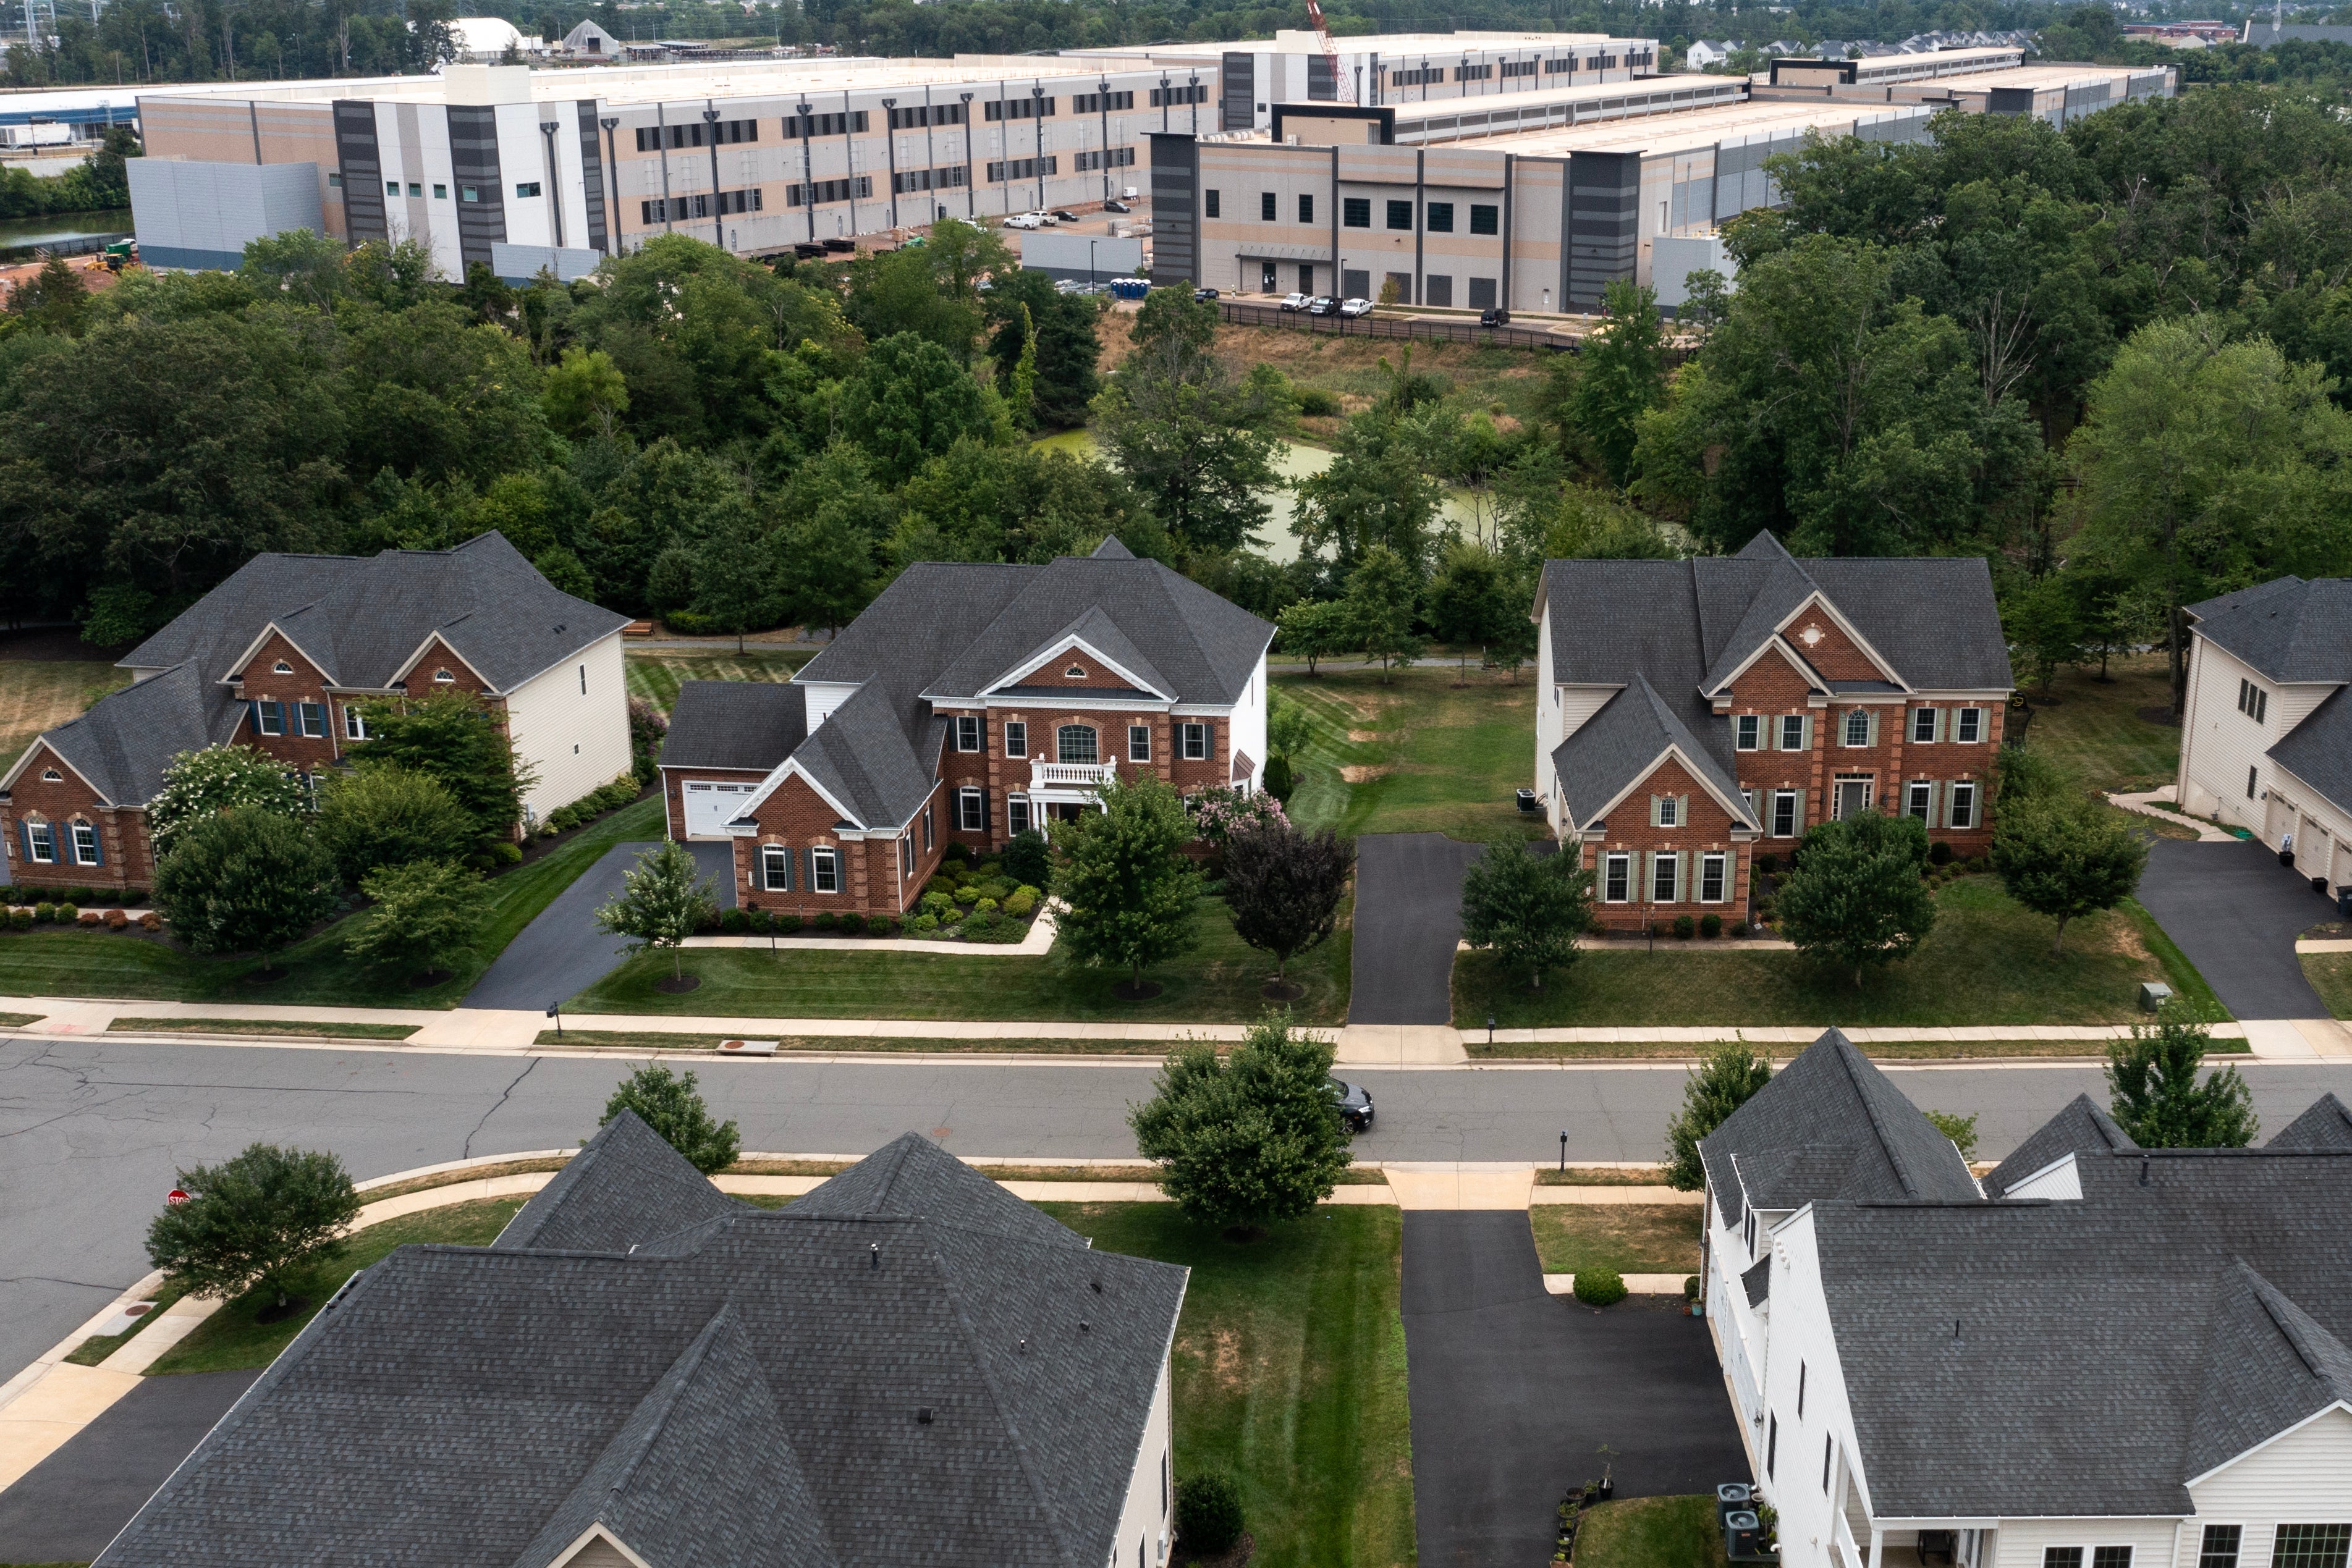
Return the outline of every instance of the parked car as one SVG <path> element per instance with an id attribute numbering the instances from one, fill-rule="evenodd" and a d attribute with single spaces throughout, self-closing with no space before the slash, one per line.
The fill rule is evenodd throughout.
<path id="1" fill-rule="evenodd" d="M 1022 230 L 1034 230 L 1047 225 L 1048 221 L 1044 214 L 1033 213 L 1012 214 L 1004 219 L 1003 227 Z"/>
<path id="2" fill-rule="evenodd" d="M 1350 298 L 1341 302 L 1338 313 L 1343 318 L 1358 318 L 1370 315 L 1373 308 L 1372 301 L 1360 298 Z"/>
<path id="3" fill-rule="evenodd" d="M 1220 297 L 1220 290 L 1214 287 L 1197 287 L 1193 292 L 1194 302 L 1206 302 L 1217 300 Z"/>
<path id="4" fill-rule="evenodd" d="M 1104 211 L 1123 214 L 1131 213 L 1134 209 L 1128 204 L 1116 198 L 1103 202 L 1102 206 Z"/>
<path id="5" fill-rule="evenodd" d="M 1076 223 L 1079 221 L 1078 214 L 1067 210 L 1056 209 L 1049 214 L 1053 219 L 1062 223 Z"/>
<path id="6" fill-rule="evenodd" d="M 1498 308 L 1487 308 L 1482 311 L 1479 324 L 1483 327 L 1498 327 L 1507 325 L 1510 318 L 1507 310 Z"/>
<path id="7" fill-rule="evenodd" d="M 1332 1078 L 1328 1081 L 1328 1086 L 1343 1123 L 1352 1134 L 1366 1132 L 1371 1128 L 1374 1119 L 1374 1109 L 1371 1097 L 1364 1086 Z"/>
<path id="8" fill-rule="evenodd" d="M 1310 302 L 1310 297 L 1303 293 L 1294 292 L 1286 296 L 1279 303 L 1278 308 L 1284 311 L 1295 311 L 1307 308 Z"/>
<path id="9" fill-rule="evenodd" d="M 1340 302 L 1336 297 L 1314 297 L 1307 308 L 1311 316 L 1334 316 L 1339 310 Z"/>

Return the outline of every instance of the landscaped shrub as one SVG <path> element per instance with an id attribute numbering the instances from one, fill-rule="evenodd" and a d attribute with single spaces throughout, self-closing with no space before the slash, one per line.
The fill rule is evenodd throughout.
<path id="1" fill-rule="evenodd" d="M 37 922 L 46 924 L 55 922 L 58 915 L 58 906 L 53 903 L 43 901 L 34 904 L 34 919 Z"/>
<path id="2" fill-rule="evenodd" d="M 80 912 L 74 903 L 64 903 L 56 906 L 55 918 L 58 925 L 73 925 L 79 923 Z"/>
<path id="3" fill-rule="evenodd" d="M 1779 858 L 1777 854 L 1769 852 L 1758 856 L 1755 869 L 1768 875 L 1777 873 L 1779 866 Z"/>
<path id="4" fill-rule="evenodd" d="M 965 920 L 965 911 L 959 907 L 951 906 L 940 914 L 939 917 L 942 925 L 955 925 Z"/>
<path id="5" fill-rule="evenodd" d="M 163 923 L 158 912 L 151 910 L 139 916 L 139 923 L 143 930 L 152 933 L 161 931 Z"/>
<path id="6" fill-rule="evenodd" d="M 79 914 L 77 924 L 85 928 L 95 929 L 101 925 L 101 916 L 96 911 L 85 911 Z"/>
<path id="7" fill-rule="evenodd" d="M 1622 1277 L 1615 1270 L 1602 1266 L 1576 1270 L 1572 1291 L 1578 1301 L 1597 1307 L 1613 1304 L 1624 1299 L 1628 1292 Z"/>
<path id="8" fill-rule="evenodd" d="M 1683 1292 L 1686 1301 L 1696 1301 L 1701 1288 L 1701 1281 L 1698 1276 L 1686 1276 L 1684 1282 Z"/>
<path id="9" fill-rule="evenodd" d="M 1685 914 L 1675 916 L 1672 924 L 1673 931 L 1675 937 L 1680 940 L 1689 940 L 1696 933 L 1696 923 L 1691 915 Z"/>
<path id="10" fill-rule="evenodd" d="M 898 936 L 902 928 L 899 922 L 892 917 L 885 915 L 876 915 L 869 918 L 866 928 L 867 936 L 877 938 L 890 938 Z"/>
<path id="11" fill-rule="evenodd" d="M 803 923 L 803 917 L 796 913 L 782 912 L 772 917 L 772 930 L 779 935 L 791 935 L 798 933 L 802 929 Z"/>
<path id="12" fill-rule="evenodd" d="M 8 911 L 7 923 L 10 930 L 19 932 L 31 930 L 35 918 L 35 911 L 31 908 L 19 906 Z"/>
<path id="13" fill-rule="evenodd" d="M 944 890 L 934 888 L 925 892 L 919 902 L 922 908 L 935 916 L 941 915 L 953 906 L 954 901 L 951 894 Z"/>
<path id="14" fill-rule="evenodd" d="M 768 935 L 772 926 L 772 916 L 769 911 L 754 907 L 746 913 L 746 922 L 749 932 L 759 935 Z"/>
<path id="15" fill-rule="evenodd" d="M 502 867 L 519 864 L 523 857 L 520 845 L 510 841 L 501 840 L 489 844 L 488 852 L 494 865 Z"/>
<path id="16" fill-rule="evenodd" d="M 973 904 L 974 915 L 993 914 L 1000 906 L 998 900 L 992 897 L 983 896 Z"/>
<path id="17" fill-rule="evenodd" d="M 1003 871 L 1019 883 L 1042 889 L 1049 884 L 1051 863 L 1050 847 L 1045 834 L 1032 828 L 1013 837 L 1003 855 Z"/>
<path id="18" fill-rule="evenodd" d="M 1948 841 L 1937 841 L 1931 845 L 1929 852 L 1929 861 L 1934 866 L 1941 867 L 1949 863 L 1953 858 L 1953 851 Z"/>
<path id="19" fill-rule="evenodd" d="M 1003 909 L 1007 915 L 1025 918 L 1034 911 L 1040 896 L 1039 890 L 1034 886 L 1023 885 L 1003 901 Z"/>
<path id="20" fill-rule="evenodd" d="M 930 912 L 916 915 L 908 924 L 908 929 L 918 933 L 926 933 L 937 930 L 940 925 L 939 915 Z"/>
<path id="21" fill-rule="evenodd" d="M 719 918 L 720 931 L 730 935 L 740 935 L 746 931 L 750 924 L 750 918 L 742 909 L 728 909 L 721 913 Z"/>
<path id="22" fill-rule="evenodd" d="M 68 895 L 73 903 L 78 905 L 97 902 L 100 896 L 97 890 L 85 886 L 71 889 Z"/>
<path id="23" fill-rule="evenodd" d="M 961 868 L 970 860 L 970 851 L 961 841 L 951 841 L 946 846 L 942 856 L 943 865 Z"/>
<path id="24" fill-rule="evenodd" d="M 830 933 L 835 929 L 837 923 L 836 915 L 831 911 L 824 911 L 816 915 L 811 924 L 816 931 Z"/>
<path id="25" fill-rule="evenodd" d="M 695 917 L 694 929 L 697 934 L 707 935 L 718 932 L 721 925 L 721 913 L 715 905 L 705 904 L 699 909 Z"/>
<path id="26" fill-rule="evenodd" d="M 844 935 L 856 936 L 862 935 L 867 925 L 865 915 L 853 911 L 842 914 L 837 920 L 837 927 Z"/>
<path id="27" fill-rule="evenodd" d="M 1723 928 L 1722 916 L 1714 913 L 1709 913 L 1703 915 L 1699 922 L 1700 936 L 1707 939 L 1715 939 L 1720 936 Z"/>
<path id="28" fill-rule="evenodd" d="M 1188 1558 L 1217 1556 L 1230 1550 L 1240 1539 L 1245 1524 L 1239 1489 L 1230 1476 L 1221 1472 L 1208 1472 L 1179 1479 L 1175 1490 L 1175 1522 L 1177 1542 Z"/>
<path id="29" fill-rule="evenodd" d="M 977 882 L 962 883 L 955 890 L 954 898 L 957 904 L 968 905 L 974 904 L 981 896 L 981 888 Z"/>

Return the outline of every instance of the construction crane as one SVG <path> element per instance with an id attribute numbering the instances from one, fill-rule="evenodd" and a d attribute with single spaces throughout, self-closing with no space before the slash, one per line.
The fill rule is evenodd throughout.
<path id="1" fill-rule="evenodd" d="M 1307 0 L 1307 14 L 1320 44 L 1322 53 L 1330 69 L 1337 100 L 1341 103 L 1353 105 L 1356 100 L 1351 86 L 1345 74 L 1330 36 L 1325 17 L 1318 0 Z"/>

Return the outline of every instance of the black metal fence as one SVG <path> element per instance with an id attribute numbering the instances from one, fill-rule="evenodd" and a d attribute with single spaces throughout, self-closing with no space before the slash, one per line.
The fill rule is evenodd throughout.
<path id="1" fill-rule="evenodd" d="M 1316 316 L 1304 309 L 1285 310 L 1276 306 L 1220 299 L 1221 319 L 1231 324 L 1276 328 L 1339 336 L 1460 341 L 1489 346 L 1571 351 L 1580 347 L 1581 335 L 1523 327 L 1483 327 L 1473 321 L 1420 318 Z"/>

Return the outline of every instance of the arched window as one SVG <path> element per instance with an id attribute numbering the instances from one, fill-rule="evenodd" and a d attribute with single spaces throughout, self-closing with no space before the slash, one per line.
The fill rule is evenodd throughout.
<path id="1" fill-rule="evenodd" d="M 276 662 L 273 665 L 273 673 L 289 674 L 294 673 L 291 664 L 282 659 Z"/>
<path id="2" fill-rule="evenodd" d="M 1868 712 L 1858 707 L 1847 714 L 1844 723 L 1844 745 L 1851 747 L 1861 747 L 1869 744 L 1871 727 Z"/>
<path id="3" fill-rule="evenodd" d="M 451 671 L 446 668 L 438 668 L 435 673 L 433 678 L 436 683 L 444 684 L 454 683 L 455 677 Z"/>
<path id="4" fill-rule="evenodd" d="M 1070 764 L 1092 764 L 1098 761 L 1097 737 L 1096 729 L 1087 725 L 1073 724 L 1060 727 L 1057 731 L 1057 758 L 1060 762 Z"/>

